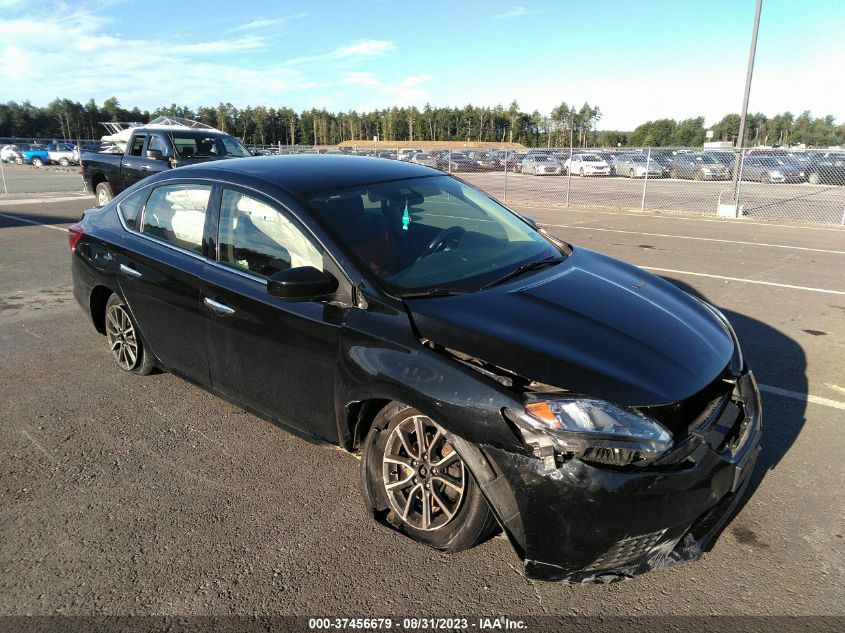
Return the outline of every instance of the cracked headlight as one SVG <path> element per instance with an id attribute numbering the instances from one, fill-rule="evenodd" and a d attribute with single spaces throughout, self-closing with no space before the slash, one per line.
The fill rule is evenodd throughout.
<path id="1" fill-rule="evenodd" d="M 514 417 L 518 425 L 529 432 L 538 433 L 551 439 L 557 452 L 576 456 L 586 461 L 608 465 L 621 466 L 649 463 L 672 446 L 672 434 L 657 421 L 635 411 L 619 407 L 603 400 L 562 398 L 556 399 L 531 400 L 525 404 L 524 411 Z"/>

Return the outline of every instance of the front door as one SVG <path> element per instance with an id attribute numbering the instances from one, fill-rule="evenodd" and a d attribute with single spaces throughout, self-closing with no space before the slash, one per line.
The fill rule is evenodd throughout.
<path id="1" fill-rule="evenodd" d="M 206 343 L 212 384 L 215 389 L 270 417 L 310 435 L 331 441 L 337 438 L 333 396 L 341 329 L 346 308 L 330 302 L 318 301 L 291 303 L 272 297 L 267 293 L 266 278 L 278 271 L 304 265 L 324 270 L 324 255 L 295 220 L 268 200 L 233 188 L 223 188 L 219 215 L 218 264 L 208 266 L 202 300 L 207 313 Z"/>

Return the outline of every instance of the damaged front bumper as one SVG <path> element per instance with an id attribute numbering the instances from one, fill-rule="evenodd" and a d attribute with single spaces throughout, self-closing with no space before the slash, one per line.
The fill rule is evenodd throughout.
<path id="1" fill-rule="evenodd" d="M 759 391 L 752 374 L 747 371 L 738 376 L 732 394 L 726 398 L 717 415 L 693 430 L 665 455 L 651 465 L 638 470 L 613 469 L 590 464 L 575 458 L 556 463 L 484 445 L 484 454 L 497 476 L 480 484 L 512 542 L 524 560 L 528 578 L 574 582 L 609 582 L 700 558 L 704 552 L 709 551 L 738 506 L 747 487 L 760 447 L 762 424 Z"/>

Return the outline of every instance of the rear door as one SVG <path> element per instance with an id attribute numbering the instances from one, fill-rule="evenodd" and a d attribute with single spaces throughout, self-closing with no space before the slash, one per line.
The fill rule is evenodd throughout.
<path id="1" fill-rule="evenodd" d="M 136 133 L 131 138 L 121 165 L 121 174 L 123 181 L 123 188 L 127 188 L 134 184 L 149 174 L 142 171 L 142 163 L 147 139 L 147 135 L 143 133 Z"/>
<path id="2" fill-rule="evenodd" d="M 274 273 L 291 267 L 312 266 L 321 270 L 328 269 L 339 279 L 342 289 L 347 282 L 306 231 L 288 212 L 260 194 L 227 185 L 222 189 L 219 218 L 218 263 L 208 267 L 202 300 L 207 315 L 206 345 L 213 388 L 261 413 L 316 437 L 334 441 L 337 436 L 333 396 L 341 329 L 347 307 L 339 303 L 322 301 L 288 302 L 272 297 L 267 293 L 266 278 Z"/>
<path id="3" fill-rule="evenodd" d="M 199 182 L 171 182 L 152 188 L 145 203 L 140 221 L 135 221 L 126 234 L 122 251 L 118 256 L 121 289 L 147 343 L 158 358 L 170 369 L 205 385 L 210 383 L 203 333 L 206 314 L 200 303 L 200 292 L 205 266 L 203 232 L 213 189 L 212 185 Z M 128 197 L 121 205 L 133 202 L 136 196 L 146 195 L 145 190 Z"/>

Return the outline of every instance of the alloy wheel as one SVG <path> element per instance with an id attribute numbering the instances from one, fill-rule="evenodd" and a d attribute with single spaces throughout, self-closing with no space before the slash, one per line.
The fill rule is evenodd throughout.
<path id="1" fill-rule="evenodd" d="M 128 313 L 122 305 L 117 304 L 109 307 L 106 313 L 106 328 L 107 340 L 111 351 L 116 361 L 121 368 L 128 371 L 132 370 L 138 362 L 139 347 L 134 326 Z"/>
<path id="2" fill-rule="evenodd" d="M 429 417 L 414 414 L 402 421 L 392 429 L 385 445 L 382 461 L 383 484 L 392 510 L 404 523 L 418 530 L 429 531 L 437 530 L 450 523 L 459 511 L 467 485 L 466 468 L 461 458 L 446 438 L 444 432 Z"/>

